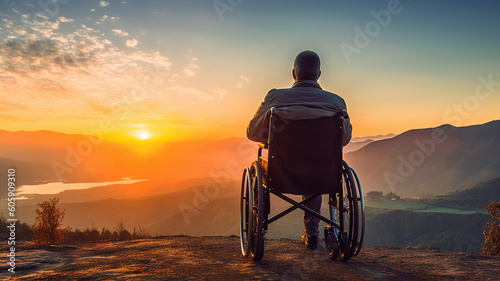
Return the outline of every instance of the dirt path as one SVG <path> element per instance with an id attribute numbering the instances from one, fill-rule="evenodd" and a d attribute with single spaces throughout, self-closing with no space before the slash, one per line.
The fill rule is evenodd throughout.
<path id="1" fill-rule="evenodd" d="M 18 263 L 16 269 L 16 279 L 31 280 L 55 279 L 60 280 L 76 279 L 91 280 L 218 280 L 435 280 L 498 280 L 500 273 L 500 258 L 491 257 L 475 254 L 451 253 L 424 247 L 403 249 L 392 247 L 366 247 L 360 254 L 347 263 L 329 260 L 323 249 L 312 251 L 307 249 L 298 241 L 286 239 L 266 240 L 265 255 L 262 262 L 256 263 L 240 255 L 238 237 L 197 237 L 175 236 L 142 240 L 89 243 L 66 246 L 36 248 L 27 246 L 18 250 Z M 0 278 L 12 278 L 13 275 L 7 272 L 7 266 L 1 265 Z"/>

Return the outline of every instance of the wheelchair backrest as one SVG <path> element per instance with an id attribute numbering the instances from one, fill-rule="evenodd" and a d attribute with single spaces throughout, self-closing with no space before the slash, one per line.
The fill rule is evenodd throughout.
<path id="1" fill-rule="evenodd" d="M 316 193 L 323 194 L 337 193 L 341 191 L 342 185 L 342 158 L 341 133 L 343 122 L 340 114 L 331 117 L 303 120 L 287 120 L 278 115 L 277 111 L 274 107 L 271 111 L 269 131 L 268 186 L 272 192 L 307 195 Z"/>

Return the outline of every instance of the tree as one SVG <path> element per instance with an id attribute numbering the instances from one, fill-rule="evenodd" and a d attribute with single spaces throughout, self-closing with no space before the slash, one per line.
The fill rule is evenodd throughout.
<path id="1" fill-rule="evenodd" d="M 34 238 L 37 244 L 55 244 L 59 242 L 63 241 L 67 239 L 66 234 L 66 229 L 62 229 L 62 222 L 64 218 L 65 211 L 56 206 L 60 199 L 54 198 L 43 202 L 39 203 L 36 211 L 37 217 L 36 215 L 35 223 L 33 229 Z"/>
<path id="2" fill-rule="evenodd" d="M 366 199 L 373 200 L 379 200 L 381 199 L 383 195 L 382 191 L 372 191 L 368 192 L 366 196 L 368 198 Z"/>
<path id="3" fill-rule="evenodd" d="M 392 191 L 386 195 L 385 198 L 388 200 L 398 200 L 401 198 L 395 194 L 395 193 L 392 192 Z"/>
<path id="4" fill-rule="evenodd" d="M 484 254 L 496 256 L 500 256 L 500 202 L 491 202 L 486 208 L 490 215 L 492 216 L 493 220 L 486 223 L 485 229 L 483 233 L 485 238 L 484 245 L 482 249 Z"/>

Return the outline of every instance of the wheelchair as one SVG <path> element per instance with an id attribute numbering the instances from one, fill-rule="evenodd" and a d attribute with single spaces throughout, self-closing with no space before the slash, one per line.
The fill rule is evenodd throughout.
<path id="1" fill-rule="evenodd" d="M 280 116 L 277 109 L 273 107 L 269 112 L 269 131 L 265 131 L 268 143 L 259 143 L 258 158 L 251 166 L 244 169 L 242 178 L 240 204 L 240 243 L 243 256 L 250 257 L 255 261 L 262 260 L 264 253 L 264 236 L 270 224 L 299 208 L 327 223 L 324 232 L 325 249 L 332 260 L 340 256 L 344 262 L 359 254 L 363 244 L 365 219 L 363 194 L 359 179 L 355 171 L 342 158 L 341 133 L 344 118 L 348 117 L 346 111 L 331 117 L 303 120 L 290 120 Z M 323 194 L 328 194 L 328 218 L 304 205 L 304 203 Z M 292 206 L 270 218 L 270 194 L 289 202 Z M 283 194 L 308 195 L 304 200 L 298 202 Z M 267 158 L 263 156 L 263 150 L 268 152 Z"/>

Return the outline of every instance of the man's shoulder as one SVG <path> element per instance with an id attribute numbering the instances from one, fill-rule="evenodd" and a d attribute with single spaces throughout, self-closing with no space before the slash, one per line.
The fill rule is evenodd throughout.
<path id="1" fill-rule="evenodd" d="M 321 88 L 307 87 L 292 87 L 290 88 L 277 88 L 271 89 L 268 93 L 268 95 L 273 96 L 278 96 L 288 94 L 313 94 L 320 95 L 322 98 L 340 100 L 344 101 L 342 97 L 339 95 L 335 93 L 325 90 Z"/>

